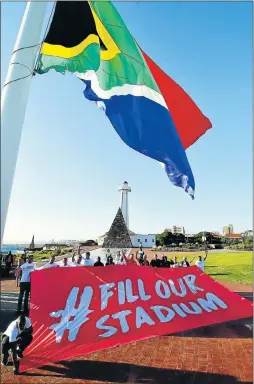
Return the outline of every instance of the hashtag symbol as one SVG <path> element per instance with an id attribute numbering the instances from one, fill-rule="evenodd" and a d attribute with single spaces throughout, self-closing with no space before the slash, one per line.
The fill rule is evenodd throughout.
<path id="1" fill-rule="evenodd" d="M 59 322 L 51 325 L 49 328 L 54 330 L 56 334 L 56 342 L 60 344 L 65 331 L 69 331 L 68 338 L 69 341 L 73 342 L 76 338 L 81 326 L 89 320 L 88 315 L 95 311 L 88 309 L 93 295 L 93 288 L 89 286 L 85 287 L 81 296 L 80 301 L 78 308 L 76 308 L 76 305 L 79 291 L 79 287 L 73 287 L 71 291 L 66 302 L 65 308 L 56 312 L 51 312 L 49 315 L 54 318 L 61 318 Z M 74 318 L 73 321 L 69 319 Z"/>

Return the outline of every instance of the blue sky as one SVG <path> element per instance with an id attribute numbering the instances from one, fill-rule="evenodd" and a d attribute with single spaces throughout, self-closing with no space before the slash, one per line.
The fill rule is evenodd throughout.
<path id="1" fill-rule="evenodd" d="M 126 179 L 132 188 L 130 196 L 130 228 L 137 233 L 157 233 L 173 225 L 184 225 L 189 233 L 205 230 L 221 231 L 223 225 L 232 223 L 236 232 L 252 228 L 252 6 L 251 2 L 138 2 L 115 3 L 118 10 L 141 47 L 176 81 L 190 94 L 203 112 L 213 122 L 213 128 L 186 152 L 196 181 L 196 198 L 193 202 L 184 191 L 171 185 L 161 166 L 155 161 L 135 152 L 122 142 L 105 116 L 94 104 L 86 100 L 82 93 L 82 82 L 71 76 L 62 76 L 54 72 L 33 79 L 24 127 L 4 238 L 4 242 L 28 242 L 35 233 L 35 240 L 42 241 L 53 239 L 82 239 L 95 238 L 108 230 L 116 213 L 120 199 L 117 187 Z M 3 83 L 24 11 L 25 3 L 2 3 L 1 78 Z"/>

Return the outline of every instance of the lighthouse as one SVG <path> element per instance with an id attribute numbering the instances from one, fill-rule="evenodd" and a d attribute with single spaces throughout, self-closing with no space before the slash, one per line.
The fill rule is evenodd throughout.
<path id="1" fill-rule="evenodd" d="M 126 224 L 127 229 L 129 229 L 129 220 L 128 201 L 128 193 L 131 192 L 131 188 L 128 186 L 128 182 L 126 181 L 125 180 L 122 184 L 122 186 L 117 189 L 121 192 L 120 201 L 120 207 L 122 211 L 123 216 Z"/>

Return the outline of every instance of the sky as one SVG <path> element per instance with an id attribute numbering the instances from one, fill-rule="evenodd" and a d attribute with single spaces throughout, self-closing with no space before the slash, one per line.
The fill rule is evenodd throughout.
<path id="1" fill-rule="evenodd" d="M 221 232 L 224 225 L 233 224 L 235 233 L 252 228 L 252 2 L 116 2 L 116 6 L 128 28 L 144 51 L 170 76 L 187 91 L 205 115 L 211 120 L 213 127 L 188 150 L 187 154 L 196 182 L 196 193 L 194 202 L 182 189 L 171 184 L 159 163 L 132 150 L 121 141 L 103 112 L 83 97 L 83 84 L 71 75 L 62 76 L 53 71 L 47 74 L 33 77 L 29 98 L 3 242 L 8 243 L 29 243 L 34 233 L 36 242 L 65 239 L 94 239 L 108 230 L 114 218 L 120 203 L 120 194 L 117 189 L 124 180 L 128 181 L 132 191 L 129 196 L 129 215 L 130 229 L 138 234 L 159 233 L 174 225 L 184 226 L 188 233 L 195 233 L 203 230 Z M 1 80 L 3 84 L 26 4 L 19 2 L 5 2 L 0 4 L 2 9 L 1 40 Z M 53 4 L 48 5 L 47 17 Z"/>

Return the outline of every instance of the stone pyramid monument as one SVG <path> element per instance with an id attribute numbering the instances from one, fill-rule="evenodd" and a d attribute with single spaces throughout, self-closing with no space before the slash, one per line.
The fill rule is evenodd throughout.
<path id="1" fill-rule="evenodd" d="M 114 220 L 108 232 L 107 233 L 103 243 L 102 248 L 113 248 L 117 249 L 132 248 L 132 244 L 130 236 L 123 216 L 121 208 L 119 208 L 116 215 Z"/>

